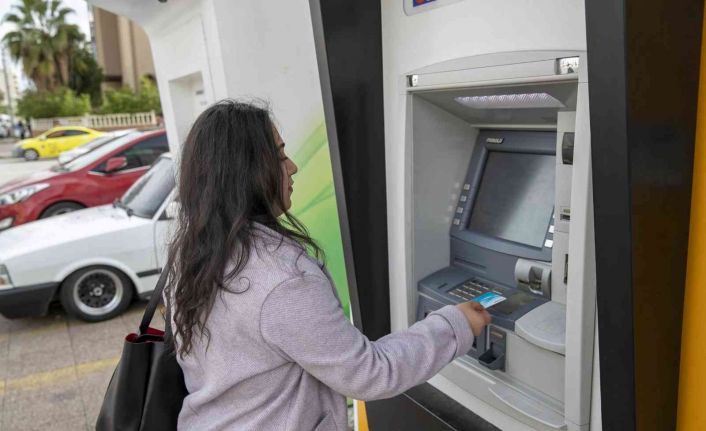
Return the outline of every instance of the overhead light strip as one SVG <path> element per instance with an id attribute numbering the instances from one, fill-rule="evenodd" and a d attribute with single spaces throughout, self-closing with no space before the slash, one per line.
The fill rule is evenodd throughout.
<path id="1" fill-rule="evenodd" d="M 508 109 L 551 108 L 562 108 L 566 106 L 555 98 L 547 93 L 540 93 L 504 94 L 499 95 L 467 96 L 456 97 L 455 100 L 460 104 L 473 109 Z"/>

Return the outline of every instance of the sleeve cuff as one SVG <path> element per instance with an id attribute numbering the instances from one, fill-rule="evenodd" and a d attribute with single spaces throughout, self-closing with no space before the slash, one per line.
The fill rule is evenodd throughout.
<path id="1" fill-rule="evenodd" d="M 447 320 L 453 330 L 456 340 L 457 347 L 454 358 L 456 358 L 465 354 L 471 349 L 474 339 L 474 337 L 469 324 L 464 315 L 463 312 L 453 305 L 447 305 L 438 310 L 435 311 L 431 314 L 440 316 Z"/>

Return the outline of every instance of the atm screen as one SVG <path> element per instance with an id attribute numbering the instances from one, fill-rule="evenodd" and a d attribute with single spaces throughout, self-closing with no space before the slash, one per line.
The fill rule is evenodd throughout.
<path id="1" fill-rule="evenodd" d="M 555 155 L 490 151 L 488 155 L 472 210 L 468 230 L 485 235 L 542 249 L 553 210 L 555 188 Z"/>

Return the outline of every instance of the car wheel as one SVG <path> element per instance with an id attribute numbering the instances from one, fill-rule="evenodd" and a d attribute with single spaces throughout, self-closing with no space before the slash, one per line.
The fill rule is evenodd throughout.
<path id="1" fill-rule="evenodd" d="M 60 202 L 50 206 L 44 210 L 39 218 L 42 219 L 59 215 L 67 213 L 85 208 L 85 207 L 79 204 L 71 202 Z"/>
<path id="2" fill-rule="evenodd" d="M 113 268 L 105 266 L 93 266 L 79 270 L 68 277 L 62 284 L 60 295 L 60 300 L 63 307 L 68 313 L 82 320 L 94 322 L 110 319 L 122 313 L 129 305 L 133 295 L 133 288 L 130 279 L 123 273 Z"/>
<path id="3" fill-rule="evenodd" d="M 30 161 L 35 161 L 39 159 L 39 153 L 35 150 L 33 149 L 23 150 L 23 156 L 25 160 Z"/>

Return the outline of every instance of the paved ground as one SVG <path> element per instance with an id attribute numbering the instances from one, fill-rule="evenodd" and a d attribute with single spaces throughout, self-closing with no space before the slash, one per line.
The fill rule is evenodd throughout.
<path id="1" fill-rule="evenodd" d="M 0 431 L 17 431 L 45 430 L 60 431 L 93 430 L 105 390 L 119 357 L 125 335 L 136 330 L 144 308 L 145 302 L 137 302 L 125 314 L 109 321 L 98 323 L 86 323 L 67 316 L 59 306 L 54 306 L 47 317 L 10 320 L 0 317 Z M 163 327 L 162 319 L 158 317 L 159 323 L 153 326 Z"/>

